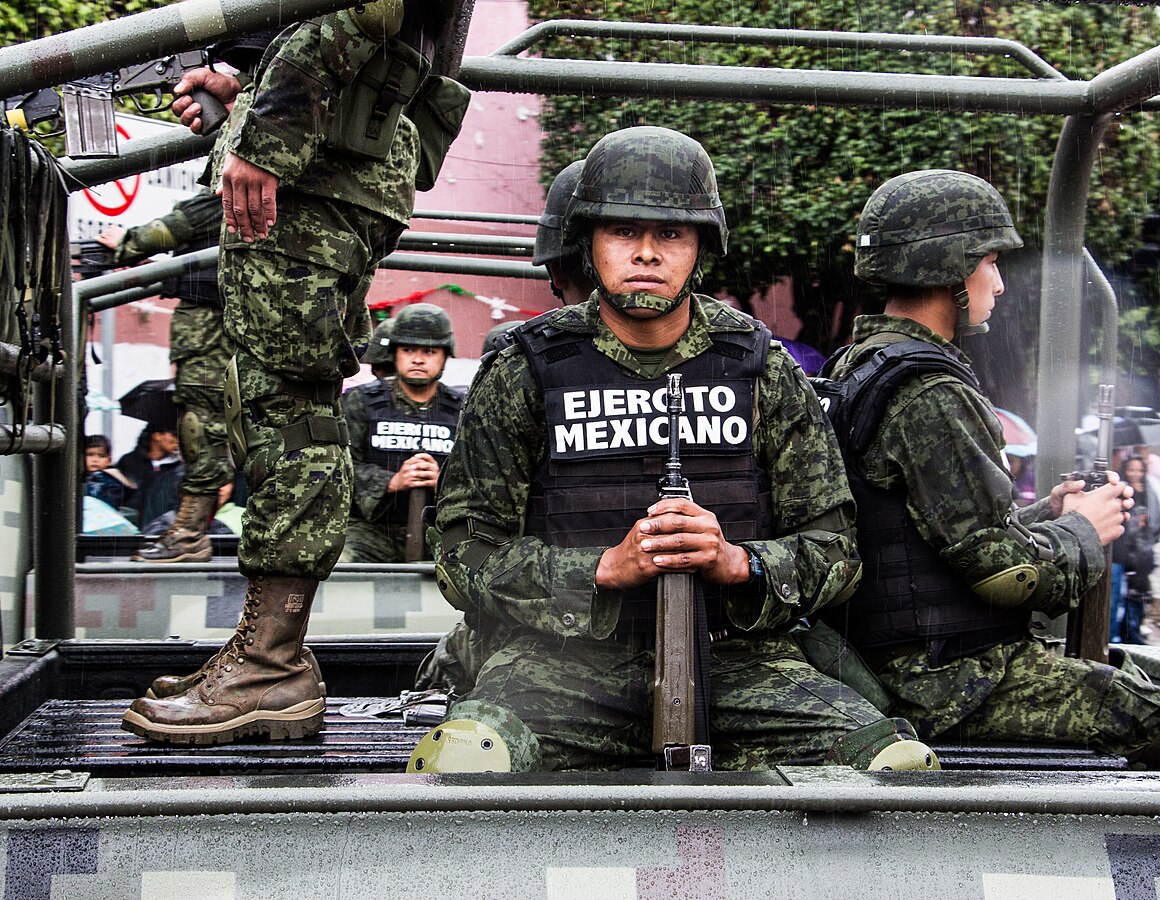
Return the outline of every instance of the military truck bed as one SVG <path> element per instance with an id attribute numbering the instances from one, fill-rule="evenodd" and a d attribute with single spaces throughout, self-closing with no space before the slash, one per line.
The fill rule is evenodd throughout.
<path id="1" fill-rule="evenodd" d="M 220 746 L 192 747 L 148 741 L 119 729 L 120 716 L 132 698 L 142 695 L 154 676 L 163 673 L 193 671 L 217 646 L 207 641 L 65 641 L 57 643 L 25 642 L 0 663 L 0 775 L 80 771 L 95 777 L 145 777 L 191 775 L 246 775 L 288 773 L 335 773 L 402 772 L 412 749 L 429 725 L 405 724 L 399 712 L 376 717 L 344 715 L 339 709 L 357 699 L 396 697 L 412 687 L 413 672 L 433 645 L 433 638 L 377 638 L 310 641 L 329 687 L 324 731 L 315 739 L 300 741 L 249 740 Z M 935 746 L 945 768 L 1002 771 L 1093 771 L 1126 769 L 1125 760 L 1079 748 L 962 746 L 945 741 Z"/>

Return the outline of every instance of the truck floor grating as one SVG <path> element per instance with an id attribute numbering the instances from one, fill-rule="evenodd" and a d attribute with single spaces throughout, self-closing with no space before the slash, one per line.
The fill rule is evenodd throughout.
<path id="1" fill-rule="evenodd" d="M 338 712 L 350 699 L 328 698 L 324 730 L 315 739 L 292 741 L 250 740 L 215 746 L 191 746 L 152 742 L 121 730 L 120 720 L 129 700 L 51 700 L 43 704 L 0 744 L 0 773 L 46 772 L 61 769 L 82 770 L 98 777 L 201 774 L 212 775 L 290 772 L 402 772 L 415 744 L 430 726 L 405 726 L 399 713 L 378 717 L 349 717 Z M 1085 771 L 1126 769 L 1125 759 L 1078 748 L 1030 747 L 964 747 L 934 744 L 944 769 L 1020 771 Z"/>
<path id="2" fill-rule="evenodd" d="M 44 703 L 0 744 L 0 772 L 41 772 L 62 769 L 84 770 L 95 776 L 163 774 L 250 774 L 289 771 L 363 771 L 402 772 L 415 744 L 430 726 L 406 726 L 398 714 L 382 717 L 347 717 L 337 710 L 351 700 L 328 697 L 323 732 L 309 740 L 275 741 L 253 739 L 215 746 L 193 746 L 149 741 L 120 729 L 120 719 L 130 700 L 51 700 Z"/>

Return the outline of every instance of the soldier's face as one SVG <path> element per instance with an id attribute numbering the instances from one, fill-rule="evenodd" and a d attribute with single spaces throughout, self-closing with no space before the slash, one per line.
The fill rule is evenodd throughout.
<path id="1" fill-rule="evenodd" d="M 437 378 L 441 373 L 447 358 L 447 351 L 443 348 L 403 345 L 396 349 L 396 365 L 399 375 L 416 383 L 421 383 L 425 380 Z"/>
<path id="2" fill-rule="evenodd" d="M 998 253 L 990 253 L 982 260 L 971 275 L 965 280 L 969 301 L 969 320 L 971 324 L 980 324 L 989 318 L 995 305 L 995 298 L 1004 292 L 1005 287 L 997 265 Z"/>
<path id="3" fill-rule="evenodd" d="M 695 267 L 699 248 L 699 233 L 695 225 L 631 220 L 617 221 L 599 221 L 594 224 L 592 238 L 592 261 L 606 289 L 614 294 L 646 293 L 672 299 L 679 295 Z"/>

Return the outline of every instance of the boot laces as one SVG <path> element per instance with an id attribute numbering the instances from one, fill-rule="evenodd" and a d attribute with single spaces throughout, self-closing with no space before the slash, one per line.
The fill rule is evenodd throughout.
<path id="1" fill-rule="evenodd" d="M 249 636 L 257 630 L 257 620 L 260 604 L 261 585 L 252 581 L 245 595 L 242 614 L 235 633 L 230 637 L 216 658 L 211 661 L 212 665 L 206 676 L 207 687 L 211 686 L 224 669 L 231 668 L 234 662 L 244 663 L 246 648 L 251 641 Z"/>

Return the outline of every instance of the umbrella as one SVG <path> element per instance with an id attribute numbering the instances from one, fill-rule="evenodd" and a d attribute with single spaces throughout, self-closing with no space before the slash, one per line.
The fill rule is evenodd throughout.
<path id="1" fill-rule="evenodd" d="M 152 426 L 151 430 L 177 432 L 177 410 L 173 400 L 175 386 L 173 378 L 148 380 L 141 382 L 120 398 L 121 413 L 142 420 Z"/>
<path id="2" fill-rule="evenodd" d="M 1003 428 L 1003 432 L 1006 443 L 1006 450 L 1010 455 L 1027 456 L 1037 455 L 1037 434 L 1023 418 L 1012 412 L 1001 408 L 996 408 L 995 412 Z"/>
<path id="3" fill-rule="evenodd" d="M 83 498 L 82 530 L 84 534 L 95 535 L 115 536 L 139 534 L 139 529 L 110 505 L 94 497 L 86 495 Z"/>

